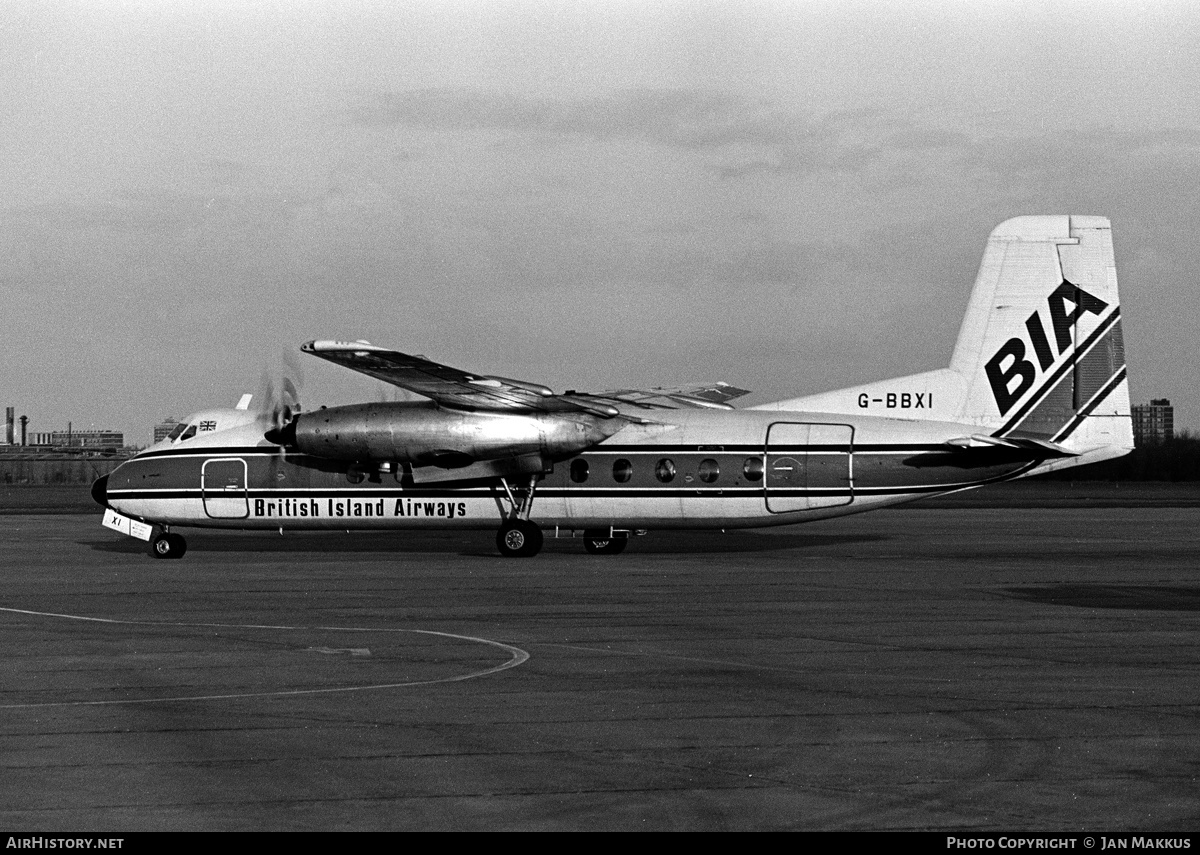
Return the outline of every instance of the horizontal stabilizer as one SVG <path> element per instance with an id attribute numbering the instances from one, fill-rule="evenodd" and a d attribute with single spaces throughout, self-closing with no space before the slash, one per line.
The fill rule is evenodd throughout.
<path id="1" fill-rule="evenodd" d="M 1069 457 L 1078 456 L 1078 452 L 1072 451 L 1060 445 L 1045 440 L 1015 437 L 998 437 L 979 434 L 974 434 L 968 437 L 949 439 L 946 444 L 957 450 L 967 450 L 983 448 L 1001 448 L 1021 450 L 1028 452 L 1031 459 L 1048 459 L 1054 457 Z"/>
<path id="2" fill-rule="evenodd" d="M 904 464 L 918 468 L 947 467 L 963 469 L 971 469 L 1025 462 L 1038 463 L 1049 460 L 1078 457 L 1079 453 L 1044 440 L 1011 437 L 1001 438 L 979 434 L 955 438 L 945 442 L 944 450 L 922 453 L 905 459 Z"/>

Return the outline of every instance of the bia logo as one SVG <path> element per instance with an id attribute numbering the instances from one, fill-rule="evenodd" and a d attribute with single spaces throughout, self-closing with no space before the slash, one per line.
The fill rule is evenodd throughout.
<path id="1" fill-rule="evenodd" d="M 1069 350 L 1072 344 L 1072 329 L 1077 321 L 1085 312 L 1099 315 L 1108 304 L 1064 279 L 1061 285 L 1050 294 L 1047 301 L 1049 315 L 1058 355 L 1053 352 L 1039 313 L 1035 311 L 1025 322 L 1028 338 L 1042 372 L 1048 371 L 1057 358 Z M 1000 414 L 1003 415 L 1016 404 L 1034 383 L 1039 369 L 1026 357 L 1026 341 L 1018 336 L 1010 339 L 986 362 L 985 368 Z M 1066 309 L 1069 301 L 1074 308 Z"/>

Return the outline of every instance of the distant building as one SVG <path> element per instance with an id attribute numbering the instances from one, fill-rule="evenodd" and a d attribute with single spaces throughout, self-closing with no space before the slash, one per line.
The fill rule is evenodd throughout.
<path id="1" fill-rule="evenodd" d="M 40 446 L 95 448 L 120 448 L 124 446 L 123 433 L 118 431 L 90 430 L 79 431 L 70 430 L 45 433 L 31 433 L 31 445 Z"/>
<path id="2" fill-rule="evenodd" d="M 153 442 L 156 443 L 166 438 L 175 428 L 179 424 L 178 420 L 171 418 L 166 418 L 163 422 L 155 426 L 153 432 Z"/>
<path id="3" fill-rule="evenodd" d="M 1149 404 L 1135 405 L 1131 407 L 1132 423 L 1135 445 L 1141 446 L 1162 444 L 1174 439 L 1173 418 L 1173 408 L 1168 399 L 1153 399 Z"/>

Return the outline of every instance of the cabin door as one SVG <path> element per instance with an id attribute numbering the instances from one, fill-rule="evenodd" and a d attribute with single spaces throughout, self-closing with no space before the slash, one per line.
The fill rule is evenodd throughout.
<path id="1" fill-rule="evenodd" d="M 238 458 L 207 459 L 202 468 L 202 492 L 205 511 L 210 518 L 221 519 L 240 519 L 248 517 L 248 500 L 246 488 L 247 467 L 244 459 Z"/>
<path id="2" fill-rule="evenodd" d="M 847 505 L 853 501 L 852 458 L 853 428 L 847 424 L 773 423 L 768 429 L 766 448 L 765 494 L 767 510 L 773 513 L 787 513 Z"/>

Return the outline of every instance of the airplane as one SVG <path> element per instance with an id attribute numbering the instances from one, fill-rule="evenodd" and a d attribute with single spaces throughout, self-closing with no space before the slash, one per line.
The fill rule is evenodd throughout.
<path id="1" fill-rule="evenodd" d="M 989 236 L 949 367 L 741 409 L 729 403 L 748 392 L 724 383 L 586 393 L 462 370 L 367 342 L 313 340 L 299 350 L 420 395 L 422 400 L 355 404 L 301 412 L 293 389 L 262 411 L 250 411 L 245 395 L 236 407 L 191 414 L 173 433 L 94 482 L 91 495 L 106 508 L 103 525 L 145 541 L 156 558 L 180 558 L 187 550 L 181 527 L 288 530 L 497 529 L 496 546 L 504 557 L 537 555 L 547 533 L 581 538 L 592 554 L 618 554 L 635 534 L 668 529 L 726 529 L 786 525 L 833 517 L 1119 457 L 1134 447 L 1110 222 L 1099 216 L 1020 216 L 1000 224 Z"/>

